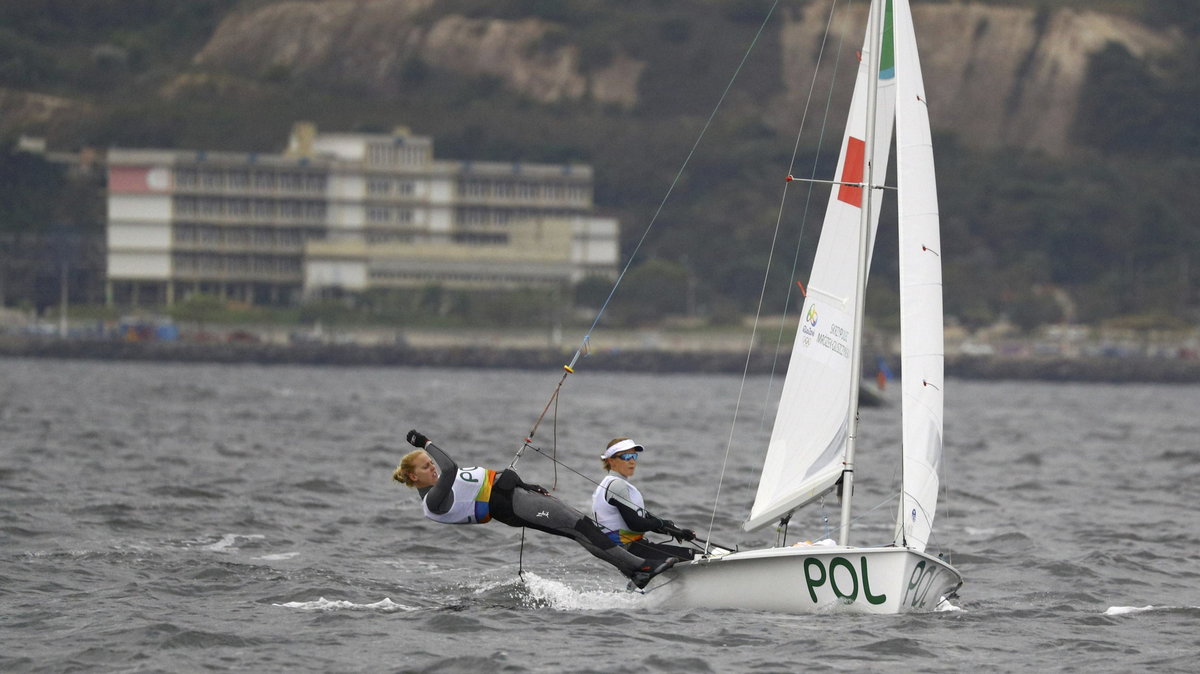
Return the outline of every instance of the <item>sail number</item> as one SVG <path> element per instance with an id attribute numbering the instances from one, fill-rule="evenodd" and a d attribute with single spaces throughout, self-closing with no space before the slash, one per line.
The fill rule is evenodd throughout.
<path id="1" fill-rule="evenodd" d="M 866 556 L 861 556 L 857 567 L 847 558 L 836 556 L 830 559 L 827 566 L 820 557 L 805 558 L 803 566 L 804 576 L 808 592 L 813 602 L 818 603 L 817 589 L 827 586 L 839 600 L 849 604 L 857 601 L 860 595 L 870 604 L 877 605 L 887 601 L 887 593 L 876 595 L 871 589 Z M 915 565 L 908 581 L 901 603 L 916 608 L 923 608 L 930 596 L 931 591 L 942 569 L 923 560 Z"/>
<path id="2" fill-rule="evenodd" d="M 858 599 L 860 587 L 864 598 L 868 603 L 876 605 L 884 603 L 887 599 L 886 594 L 874 595 L 870 588 L 866 556 L 861 556 L 860 561 L 861 574 L 852 562 L 843 557 L 837 556 L 830 559 L 828 567 L 818 557 L 809 557 L 804 560 L 804 574 L 808 591 L 813 602 L 818 603 L 816 589 L 828 584 L 835 596 L 847 603 L 852 603 Z M 845 570 L 841 574 L 838 570 Z"/>
<path id="3" fill-rule="evenodd" d="M 933 566 L 927 566 L 926 561 L 922 560 L 916 564 L 910 577 L 902 603 L 908 602 L 912 607 L 923 608 L 936 578 L 940 573 L 941 569 Z M 935 595 L 935 600 L 941 598 Z"/>

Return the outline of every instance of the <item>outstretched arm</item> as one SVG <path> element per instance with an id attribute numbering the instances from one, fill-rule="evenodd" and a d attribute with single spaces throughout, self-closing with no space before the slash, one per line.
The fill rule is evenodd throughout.
<path id="1" fill-rule="evenodd" d="M 415 431 L 409 431 L 407 439 L 409 443 L 426 451 L 438 466 L 439 474 L 438 481 L 421 495 L 430 511 L 440 515 L 449 511 L 454 501 L 452 488 L 458 471 L 458 465 L 448 454 L 435 445 L 425 436 Z"/>

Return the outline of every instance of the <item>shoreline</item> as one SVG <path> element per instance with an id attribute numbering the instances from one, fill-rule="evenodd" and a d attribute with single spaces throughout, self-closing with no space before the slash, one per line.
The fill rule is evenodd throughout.
<path id="1" fill-rule="evenodd" d="M 282 365 L 415 367 L 558 370 L 571 360 L 572 352 L 559 349 L 468 346 L 419 347 L 400 345 L 231 343 L 164 341 L 134 342 L 115 340 L 70 339 L 40 337 L 0 338 L 0 357 L 199 363 Z M 1123 383 L 1200 383 L 1200 360 L 1136 357 L 1039 357 L 947 355 L 945 363 L 946 377 L 970 380 Z M 676 351 L 657 349 L 623 349 L 593 353 L 580 363 L 595 371 L 681 373 L 737 373 L 766 374 L 786 367 L 787 355 L 759 352 L 749 355 L 732 351 Z"/>

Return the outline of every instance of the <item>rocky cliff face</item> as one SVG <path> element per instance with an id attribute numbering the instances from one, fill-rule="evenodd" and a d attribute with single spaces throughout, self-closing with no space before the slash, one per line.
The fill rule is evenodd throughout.
<path id="1" fill-rule="evenodd" d="M 580 49 L 567 41 L 552 39 L 562 31 L 558 26 L 534 18 L 518 21 L 475 19 L 453 15 L 422 22 L 421 15 L 433 2 L 429 0 L 330 0 L 323 2 L 281 2 L 248 14 L 232 16 L 223 22 L 211 40 L 195 58 L 196 65 L 222 67 L 258 76 L 277 67 L 299 75 L 313 74 L 358 85 L 385 96 L 400 92 L 405 70 L 415 62 L 469 76 L 492 76 L 512 89 L 545 103 L 589 97 L 599 102 L 633 106 L 636 102 L 637 80 L 644 65 L 620 53 L 603 69 L 587 74 L 580 69 Z"/>
<path id="2" fill-rule="evenodd" d="M 539 19 L 503 20 L 437 13 L 435 0 L 284 0 L 228 15 L 194 59 L 197 70 L 180 76 L 160 90 L 167 97 L 199 88 L 253 92 L 258 78 L 286 76 L 318 86 L 339 85 L 385 97 L 403 96 L 414 69 L 431 78 L 448 71 L 468 77 L 487 77 L 540 103 L 585 100 L 628 108 L 637 107 L 644 71 L 651 66 L 616 47 L 603 65 L 584 66 L 579 37 L 563 26 Z M 1156 31 L 1117 16 L 1067 9 L 1043 12 L 1027 8 L 962 2 L 915 2 L 914 12 L 932 118 L 937 131 L 955 134 L 963 143 L 980 148 L 1016 146 L 1058 154 L 1067 149 L 1090 56 L 1113 41 L 1139 57 L 1176 49 L 1184 38 L 1179 33 Z M 811 86 L 832 0 L 814 0 L 785 10 L 777 20 L 781 80 L 775 93 L 761 102 L 764 119 L 782 129 L 793 129 Z M 51 124 L 56 116 L 83 114 L 86 104 L 61 98 L 0 89 L 0 130 Z M 847 78 L 855 50 L 860 47 L 865 3 L 841 3 L 829 37 L 829 45 L 840 45 L 840 78 Z M 835 52 L 827 48 L 815 91 L 827 91 Z M 845 108 L 850 92 L 840 91 L 834 110 Z"/>
<path id="3" fill-rule="evenodd" d="M 916 4 L 913 9 L 926 88 L 930 101 L 930 116 L 938 130 L 955 133 L 964 143 L 977 147 L 1011 146 L 1040 149 L 1054 155 L 1066 149 L 1090 55 L 1116 41 L 1137 57 L 1174 48 L 1180 35 L 1157 33 L 1128 20 L 1093 12 L 1059 10 L 1043 15 L 1031 9 L 963 3 Z M 783 24 L 784 101 L 794 105 L 801 95 L 806 96 L 813 76 L 816 54 L 829 14 L 828 2 L 815 2 Z M 837 18 L 831 40 L 843 39 L 848 47 L 856 50 L 861 44 L 866 8 L 860 4 L 855 11 Z"/>
<path id="4" fill-rule="evenodd" d="M 517 21 L 446 16 L 421 20 L 433 0 L 326 0 L 320 3 L 284 1 L 226 19 L 195 59 L 196 64 L 257 76 L 279 67 L 289 73 L 352 84 L 384 96 L 401 94 L 404 69 L 415 61 L 468 76 L 493 76 L 510 88 L 540 102 L 587 99 L 633 108 L 638 102 L 639 79 L 647 64 L 618 51 L 603 69 L 587 72 L 581 67 L 580 49 L 560 26 L 533 18 Z M 1062 10 L 1043 13 L 1027 8 L 961 3 L 917 3 L 914 10 L 934 125 L 976 147 L 1019 146 L 1056 154 L 1066 149 L 1090 55 L 1112 40 L 1138 56 L 1172 48 L 1182 37 L 1153 31 L 1125 19 L 1099 13 Z M 780 40 L 783 79 L 777 96 L 763 110 L 768 119 L 781 126 L 795 125 L 791 117 L 808 94 L 830 8 L 829 0 L 816 0 L 782 17 Z M 841 41 L 844 58 L 860 45 L 866 9 L 860 2 L 834 20 L 830 45 Z M 833 59 L 827 52 L 819 78 L 828 81 Z"/>

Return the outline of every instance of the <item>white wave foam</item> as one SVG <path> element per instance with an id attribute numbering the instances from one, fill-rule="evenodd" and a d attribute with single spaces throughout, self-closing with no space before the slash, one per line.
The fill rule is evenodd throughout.
<path id="1" fill-rule="evenodd" d="M 569 611 L 623 609 L 647 605 L 647 596 L 637 593 L 620 590 L 590 590 L 573 588 L 560 581 L 543 578 L 534 573 L 526 571 L 524 576 L 529 595 L 527 601 L 558 610 Z"/>
<path id="2" fill-rule="evenodd" d="M 1134 614 L 1155 611 L 1162 611 L 1177 610 L 1179 607 L 1163 606 L 1158 606 L 1148 605 L 1141 607 L 1119 606 L 1109 607 L 1104 613 L 1104 615 L 1114 616 Z"/>
<path id="3" fill-rule="evenodd" d="M 258 559 L 268 561 L 275 561 L 291 559 L 299 556 L 300 552 L 287 552 L 283 553 L 273 554 L 256 557 Z"/>
<path id="4" fill-rule="evenodd" d="M 946 597 L 942 597 L 935 608 L 935 612 L 961 612 L 965 610 L 953 604 Z"/>
<path id="5" fill-rule="evenodd" d="M 265 535 L 253 534 L 224 534 L 219 541 L 208 545 L 202 546 L 202 549 L 218 552 L 224 552 L 237 549 L 237 543 L 242 540 L 250 540 L 265 539 Z"/>
<path id="6" fill-rule="evenodd" d="M 321 596 L 318 600 L 305 602 L 289 602 L 281 604 L 273 604 L 274 606 L 311 611 L 362 610 L 373 610 L 386 612 L 407 611 L 416 611 L 418 608 L 398 604 L 386 597 L 378 602 L 366 604 L 360 604 L 343 600 L 328 600 Z"/>
<path id="7" fill-rule="evenodd" d="M 1155 611 L 1177 611 L 1200 610 L 1200 606 L 1185 607 L 1173 606 L 1160 606 L 1149 605 L 1141 607 L 1126 607 L 1118 606 L 1110 607 L 1105 611 L 1104 615 L 1118 616 Z"/>

